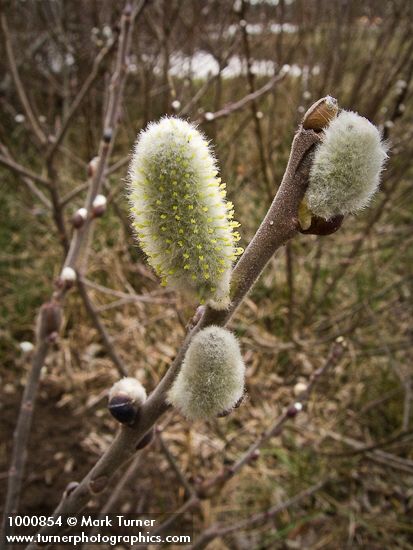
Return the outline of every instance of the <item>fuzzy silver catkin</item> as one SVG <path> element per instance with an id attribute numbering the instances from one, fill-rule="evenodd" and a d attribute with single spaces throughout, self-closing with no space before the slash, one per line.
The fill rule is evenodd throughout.
<path id="1" fill-rule="evenodd" d="M 187 351 L 181 368 L 168 394 L 168 402 L 181 411 L 182 414 L 190 420 L 207 419 L 232 408 L 242 396 L 244 391 L 244 385 L 245 367 L 237 340 L 233 334 L 227 330 L 216 326 L 211 326 L 200 331 L 193 339 Z"/>
<path id="2" fill-rule="evenodd" d="M 325 131 L 322 142 L 317 148 L 310 174 L 309 185 L 304 200 L 311 213 L 327 220 L 335 216 L 353 213 L 367 206 L 379 186 L 380 176 L 384 162 L 387 157 L 385 145 L 382 141 L 378 129 L 364 117 L 352 112 L 342 111 L 337 117 L 333 119 Z"/>
<path id="3" fill-rule="evenodd" d="M 225 186 L 217 176 L 217 166 L 206 139 L 192 124 L 178 118 L 170 117 L 149 125 L 138 137 L 129 171 L 129 196 L 134 227 L 141 245 L 151 265 L 162 280 L 163 285 L 170 283 L 178 289 L 193 289 L 202 302 L 208 301 L 217 309 L 225 309 L 229 304 L 229 291 L 230 277 L 233 261 L 243 250 L 234 245 L 241 236 L 234 230 L 239 224 L 233 220 L 233 205 L 225 200 Z"/>

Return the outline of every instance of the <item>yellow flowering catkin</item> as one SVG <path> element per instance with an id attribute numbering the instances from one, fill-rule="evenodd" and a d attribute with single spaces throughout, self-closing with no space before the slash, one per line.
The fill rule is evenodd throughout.
<path id="1" fill-rule="evenodd" d="M 218 176 L 217 166 L 206 139 L 193 125 L 181 119 L 172 117 L 150 125 L 138 136 L 129 172 L 129 197 L 133 222 L 140 244 L 150 264 L 162 280 L 163 285 L 170 284 L 179 289 L 194 289 L 202 303 L 207 301 L 216 309 L 228 308 L 230 277 L 233 262 L 243 249 L 234 246 L 241 236 L 234 229 L 240 225 L 232 220 L 234 212 L 232 203 L 227 201 L 225 187 Z"/>

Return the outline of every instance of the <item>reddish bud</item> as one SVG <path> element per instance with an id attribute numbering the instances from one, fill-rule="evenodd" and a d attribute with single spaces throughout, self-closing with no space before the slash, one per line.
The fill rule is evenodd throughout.
<path id="1" fill-rule="evenodd" d="M 306 234 L 312 234 L 316 235 L 323 236 L 329 235 L 334 233 L 340 228 L 342 224 L 344 219 L 344 215 L 338 215 L 328 220 L 326 220 L 320 217 L 313 215 L 311 218 L 311 222 L 310 226 L 306 229 L 302 229 L 300 225 L 299 225 L 298 229 L 301 233 Z"/>
<path id="2" fill-rule="evenodd" d="M 79 208 L 73 215 L 71 221 L 74 228 L 78 229 L 83 226 L 83 225 L 87 218 L 87 212 L 86 208 Z"/>
<path id="3" fill-rule="evenodd" d="M 301 402 L 297 402 L 287 408 L 287 415 L 289 418 L 293 418 L 301 411 L 303 407 Z"/>
<path id="4" fill-rule="evenodd" d="M 59 287 L 63 287 L 68 289 L 72 287 L 77 278 L 77 276 L 76 272 L 73 268 L 69 266 L 65 266 L 62 270 L 62 271 L 59 278 Z"/>
<path id="5" fill-rule="evenodd" d="M 98 194 L 93 201 L 92 205 L 92 209 L 93 215 L 95 218 L 103 216 L 106 210 L 107 206 L 107 200 L 105 196 L 101 194 Z"/>
<path id="6" fill-rule="evenodd" d="M 97 168 L 100 158 L 97 156 L 96 156 L 89 162 L 88 167 L 88 176 L 89 178 L 93 178 L 95 176 Z"/>
<path id="7" fill-rule="evenodd" d="M 56 339 L 58 333 L 60 328 L 62 317 L 61 306 L 55 302 L 51 301 L 42 305 L 37 320 L 36 333 L 38 340 L 48 339 L 52 341 Z"/>
<path id="8" fill-rule="evenodd" d="M 113 135 L 112 129 L 109 128 L 105 130 L 103 136 L 103 141 L 106 143 L 110 143 L 111 140 Z"/>
<path id="9" fill-rule="evenodd" d="M 154 430 L 152 427 L 142 438 L 139 442 L 136 447 L 136 450 L 141 450 L 147 446 L 153 441 L 154 437 Z"/>
<path id="10" fill-rule="evenodd" d="M 255 449 L 252 454 L 251 457 L 251 461 L 257 461 L 261 454 L 259 449 Z"/>

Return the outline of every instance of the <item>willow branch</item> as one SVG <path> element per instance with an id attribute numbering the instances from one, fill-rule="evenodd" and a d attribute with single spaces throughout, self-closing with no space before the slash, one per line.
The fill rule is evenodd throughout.
<path id="1" fill-rule="evenodd" d="M 306 190 L 314 145 L 319 144 L 320 137 L 315 131 L 299 129 L 294 139 L 290 157 L 281 185 L 267 214 L 253 239 L 233 271 L 232 284 L 232 303 L 228 311 L 220 312 L 207 308 L 198 323 L 188 334 L 179 352 L 164 377 L 142 407 L 139 417 L 134 425 L 122 427 L 110 447 L 85 477 L 73 491 L 65 494 L 55 512 L 56 514 L 78 512 L 84 508 L 92 496 L 104 490 L 115 471 L 136 453 L 136 445 L 168 408 L 166 401 L 166 394 L 178 372 L 188 346 L 193 336 L 202 328 L 211 324 L 226 325 L 244 298 L 250 290 L 269 260 L 277 250 L 298 232 L 298 208 Z M 54 527 L 42 529 L 42 534 L 54 534 Z"/>

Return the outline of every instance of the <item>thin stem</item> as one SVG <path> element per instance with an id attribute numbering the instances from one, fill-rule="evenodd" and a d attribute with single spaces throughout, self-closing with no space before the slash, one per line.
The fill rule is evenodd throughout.
<path id="1" fill-rule="evenodd" d="M 166 457 L 168 461 L 185 490 L 188 495 L 195 495 L 195 491 L 189 482 L 179 466 L 175 458 L 171 452 L 166 442 L 165 442 L 161 433 L 158 433 L 158 437 L 162 450 Z"/>
<path id="2" fill-rule="evenodd" d="M 252 93 L 248 94 L 238 101 L 231 103 L 219 110 L 213 113 L 213 118 L 210 120 L 214 121 L 220 118 L 229 116 L 235 112 L 243 109 L 251 103 L 251 102 L 256 101 L 271 91 L 275 85 L 282 81 L 285 77 L 287 73 L 280 73 L 275 75 L 263 86 Z M 196 123 L 207 122 L 205 116 L 195 121 Z"/>
<path id="3" fill-rule="evenodd" d="M 107 353 L 117 368 L 121 376 L 128 376 L 128 370 L 124 363 L 117 353 L 111 339 L 99 317 L 99 316 L 88 294 L 86 286 L 80 277 L 77 281 L 78 290 L 84 304 L 85 308 L 101 338 Z"/>
<path id="4" fill-rule="evenodd" d="M 133 482 L 133 478 L 137 475 L 141 465 L 141 455 L 137 455 L 131 463 L 119 481 L 114 489 L 111 493 L 107 501 L 100 511 L 100 517 L 103 517 L 111 512 L 118 501 L 125 487 Z M 97 534 L 99 527 L 94 527 L 90 533 L 90 537 Z M 95 548 L 95 545 L 86 545 L 81 548 L 87 549 L 88 548 Z"/>
<path id="5" fill-rule="evenodd" d="M 43 204 L 48 210 L 52 209 L 52 205 L 50 201 L 36 185 L 35 181 L 39 178 L 41 179 L 41 185 L 49 189 L 50 182 L 40 176 L 32 173 L 24 167 L 20 165 L 13 159 L 6 146 L 0 143 L 0 151 L 4 154 L 0 154 L 0 163 L 19 175 L 24 183 L 29 189 Z M 32 178 L 34 174 L 35 178 Z"/>
<path id="6" fill-rule="evenodd" d="M 199 505 L 200 501 L 206 499 L 210 498 L 221 492 L 225 484 L 237 474 L 246 465 L 251 463 L 254 459 L 257 452 L 266 442 L 272 438 L 280 435 L 288 421 L 293 419 L 300 411 L 300 406 L 304 406 L 308 401 L 316 383 L 329 370 L 333 368 L 339 361 L 344 351 L 341 341 L 334 343 L 330 348 L 327 358 L 322 368 L 314 373 L 306 390 L 286 408 L 284 412 L 273 422 L 271 426 L 258 437 L 232 467 L 224 469 L 224 471 L 210 479 L 205 481 L 200 487 L 195 487 L 195 491 L 181 508 L 186 511 Z M 167 526 L 171 525 L 177 516 L 167 519 Z M 159 529 L 161 530 L 163 523 Z"/>
<path id="7" fill-rule="evenodd" d="M 280 435 L 287 421 L 296 416 L 302 408 L 304 404 L 308 402 L 310 396 L 315 384 L 326 372 L 336 366 L 343 354 L 344 348 L 341 341 L 336 341 L 331 347 L 328 355 L 322 368 L 314 373 L 306 389 L 295 401 L 290 407 L 286 408 L 283 412 L 268 429 L 263 432 L 251 445 L 242 457 L 232 466 L 226 469 L 215 477 L 204 483 L 200 493 L 204 495 L 210 495 L 221 489 L 224 484 L 230 479 L 234 477 L 244 466 L 252 461 L 257 451 L 261 447 L 268 441 L 274 437 Z"/>
<path id="8" fill-rule="evenodd" d="M 291 242 L 288 242 L 285 247 L 286 259 L 287 288 L 288 290 L 288 310 L 287 331 L 291 339 L 293 333 L 294 313 L 294 281 L 293 258 L 293 251 Z"/>
<path id="9" fill-rule="evenodd" d="M 8 158 L 0 154 L 0 164 L 15 172 L 21 176 L 29 179 L 33 181 L 38 183 L 44 187 L 49 190 L 52 186 L 51 182 L 47 179 L 35 173 L 14 161 L 11 157 Z"/>
<path id="10" fill-rule="evenodd" d="M 268 163 L 266 158 L 261 121 L 258 114 L 256 99 L 253 99 L 250 104 L 252 117 L 254 122 L 254 126 L 258 147 L 262 176 L 264 179 L 265 189 L 270 202 L 273 196 L 269 174 Z M 247 65 L 247 77 L 248 87 L 251 95 L 255 92 L 255 77 L 252 70 L 252 60 L 250 42 L 246 23 L 241 25 L 241 20 L 245 23 L 246 17 L 246 4 L 245 0 L 242 0 L 241 9 L 239 13 L 240 21 L 240 28 Z"/>
<path id="11" fill-rule="evenodd" d="M 40 143 L 43 145 L 48 141 L 40 126 L 30 104 L 24 87 L 19 74 L 8 27 L 6 16 L 5 16 L 4 11 L 1 15 L 1 23 L 4 36 L 7 56 L 14 84 L 18 95 L 26 116 L 35 135 Z"/>
<path id="12" fill-rule="evenodd" d="M 328 478 L 317 483 L 286 500 L 262 512 L 254 514 L 247 518 L 238 522 L 228 525 L 216 524 L 205 530 L 190 548 L 190 550 L 203 550 L 216 538 L 225 536 L 236 531 L 240 531 L 254 527 L 255 525 L 263 523 L 273 518 L 281 512 L 294 505 L 318 491 L 327 483 Z"/>
<path id="13" fill-rule="evenodd" d="M 13 438 L 14 442 L 11 460 L 11 466 L 9 470 L 8 488 L 4 510 L 8 514 L 17 513 L 18 509 L 22 484 L 25 461 L 27 452 L 26 447 L 32 424 L 32 415 L 41 371 L 50 345 L 47 339 L 42 339 L 36 348 L 32 361 L 31 370 L 25 388 L 22 399 L 20 412 Z"/>
<path id="14" fill-rule="evenodd" d="M 50 160 L 58 148 L 64 137 L 69 127 L 72 120 L 79 108 L 83 100 L 98 76 L 100 66 L 107 55 L 113 48 L 116 42 L 114 39 L 106 46 L 100 50 L 93 63 L 92 69 L 69 108 L 58 134 L 52 138 L 52 143 L 47 153 L 47 158 Z"/>

